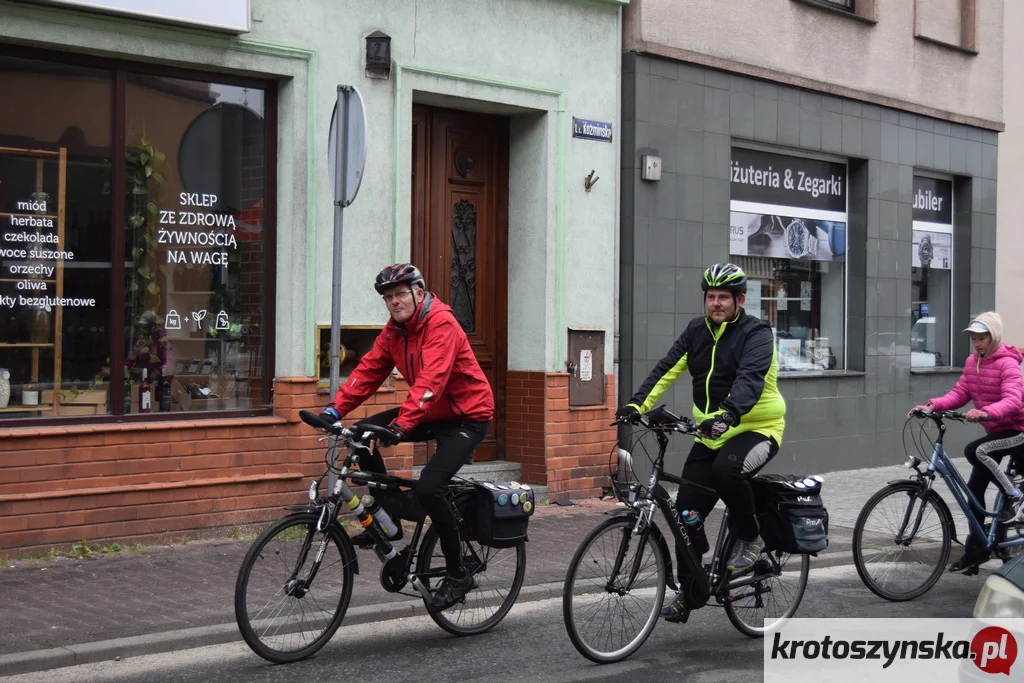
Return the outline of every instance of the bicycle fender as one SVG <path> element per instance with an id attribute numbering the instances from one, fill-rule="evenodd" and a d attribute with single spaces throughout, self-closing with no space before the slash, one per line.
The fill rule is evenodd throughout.
<path id="1" fill-rule="evenodd" d="M 950 530 L 951 538 L 951 542 L 962 543 L 957 536 L 957 531 L 952 514 L 946 502 L 937 492 L 933 489 L 928 491 L 928 497 L 934 502 L 939 513 L 947 523 Z M 895 479 L 887 482 L 889 486 L 900 484 L 908 485 L 919 489 L 923 487 L 920 482 L 910 479 Z"/>
<path id="2" fill-rule="evenodd" d="M 659 527 L 653 521 L 649 527 L 656 543 L 657 543 L 665 558 L 666 564 L 666 577 L 668 587 L 674 591 L 680 590 L 675 581 L 675 574 L 673 564 L 673 556 L 669 551 L 668 545 Z M 603 514 L 610 516 L 629 516 L 633 511 L 628 508 L 619 508 L 607 511 Z"/>

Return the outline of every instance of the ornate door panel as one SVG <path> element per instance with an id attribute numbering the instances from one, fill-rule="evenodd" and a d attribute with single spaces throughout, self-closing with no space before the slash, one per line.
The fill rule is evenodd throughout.
<path id="1" fill-rule="evenodd" d="M 496 415 L 487 438 L 477 449 L 476 461 L 504 458 L 505 379 L 507 360 L 508 119 L 418 105 L 414 107 L 412 182 L 412 259 L 422 270 L 429 289 L 452 307 L 495 394 Z M 417 447 L 415 460 L 418 465 L 426 461 L 427 450 Z"/>

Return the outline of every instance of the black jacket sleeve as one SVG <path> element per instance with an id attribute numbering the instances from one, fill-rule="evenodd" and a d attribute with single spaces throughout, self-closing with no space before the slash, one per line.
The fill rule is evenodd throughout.
<path id="1" fill-rule="evenodd" d="M 740 418 L 751 410 L 760 398 L 764 388 L 765 380 L 773 365 L 775 349 L 774 338 L 770 328 L 763 324 L 758 324 L 748 335 L 741 350 L 740 363 L 729 394 L 721 404 L 721 408 L 733 414 L 736 418 Z"/>
<path id="2" fill-rule="evenodd" d="M 687 368 L 687 356 L 691 334 L 691 326 L 688 326 L 675 342 L 668 352 L 658 363 L 631 399 L 628 405 L 635 405 L 641 414 L 653 408 L 664 393 Z"/>

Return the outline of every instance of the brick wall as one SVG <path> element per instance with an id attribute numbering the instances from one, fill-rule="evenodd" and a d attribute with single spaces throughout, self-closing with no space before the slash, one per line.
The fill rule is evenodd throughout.
<path id="1" fill-rule="evenodd" d="M 280 506 L 304 502 L 308 479 L 323 475 L 325 451 L 317 433 L 298 419 L 300 409 L 319 412 L 329 399 L 325 391 L 317 391 L 314 378 L 278 378 L 274 384 L 274 415 L 264 417 L 111 424 L 0 429 L 0 550 L 9 554 L 69 545 L 84 539 L 91 543 L 136 541 L 224 532 L 232 527 L 265 522 L 284 514 Z M 550 499 L 595 497 L 607 483 L 609 454 L 615 443 L 615 430 L 608 427 L 614 407 L 613 378 L 608 379 L 605 407 L 568 408 L 568 374 L 509 373 L 507 458 L 522 463 L 525 482 L 549 486 Z M 397 377 L 349 415 L 347 422 L 398 406 L 407 397 L 408 385 Z M 414 446 L 403 444 L 384 453 L 389 472 L 411 477 Z"/>
<path id="2" fill-rule="evenodd" d="M 318 413 L 328 398 L 317 392 L 313 378 L 278 378 L 275 382 L 275 415 L 266 417 L 164 422 L 0 429 L 0 543 L 0 549 L 22 551 L 66 545 L 85 539 L 91 542 L 156 539 L 194 533 L 218 533 L 235 526 L 268 521 L 283 514 L 282 505 L 303 502 L 308 479 L 323 474 L 325 452 L 317 433 L 299 420 L 298 411 L 305 408 Z M 355 418 L 396 405 L 408 389 L 400 380 L 395 388 L 385 388 L 351 415 Z M 386 459 L 396 473 L 411 474 L 412 446 L 401 445 Z"/>
<path id="3" fill-rule="evenodd" d="M 506 396 L 506 460 L 522 464 L 522 480 L 529 484 L 547 485 L 545 400 L 546 392 L 545 374 L 541 372 L 517 372 L 511 371 L 507 373 Z"/>
<path id="4" fill-rule="evenodd" d="M 549 487 L 549 500 L 597 497 L 609 483 L 609 461 L 616 437 L 615 429 L 609 425 L 614 413 L 615 398 L 613 377 L 607 377 L 604 406 L 580 408 L 568 407 L 569 375 L 565 373 L 509 372 L 508 377 L 507 402 L 507 459 L 522 464 L 524 482 Z"/>

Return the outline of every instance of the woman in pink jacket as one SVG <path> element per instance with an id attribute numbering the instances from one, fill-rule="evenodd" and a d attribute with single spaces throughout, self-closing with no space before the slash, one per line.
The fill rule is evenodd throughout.
<path id="1" fill-rule="evenodd" d="M 952 391 L 941 397 L 932 399 L 924 406 L 917 406 L 914 410 L 935 411 L 957 410 L 972 400 L 975 407 L 966 413 L 967 421 L 982 422 L 987 435 L 965 446 L 965 456 L 973 466 L 967 486 L 977 499 L 984 504 L 986 488 L 991 481 L 997 481 L 1005 494 L 1011 497 L 1001 521 L 1008 523 L 1024 523 L 1024 498 L 1021 491 L 1002 471 L 999 462 L 1007 453 L 1016 459 L 1024 454 L 1024 416 L 1022 398 L 1021 352 L 1015 347 L 1002 344 L 1002 324 L 1000 316 L 994 312 L 986 312 L 976 317 L 964 331 L 969 332 L 975 352 L 968 357 L 964 370 Z M 952 572 L 962 571 L 989 558 L 987 551 L 978 552 L 974 537 L 969 536 L 963 556 L 949 568 Z M 975 513 L 979 523 L 984 525 L 984 515 Z"/>

